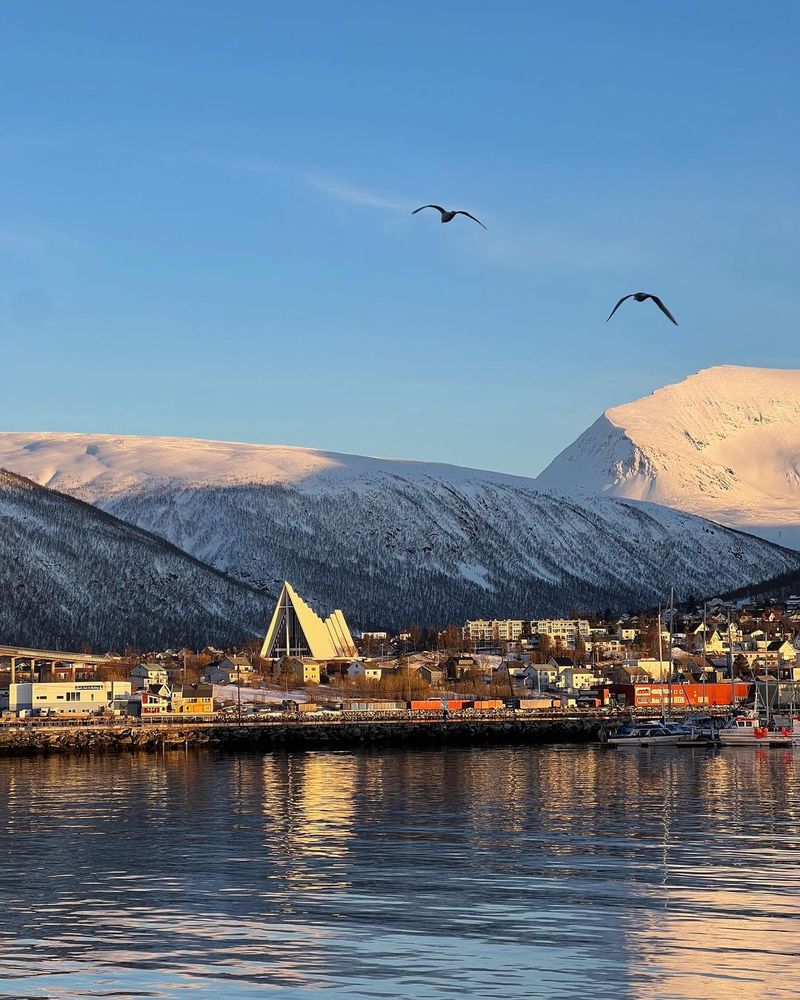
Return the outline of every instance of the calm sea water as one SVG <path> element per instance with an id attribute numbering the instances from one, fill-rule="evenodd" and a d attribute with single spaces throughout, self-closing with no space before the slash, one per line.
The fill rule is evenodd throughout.
<path id="1" fill-rule="evenodd" d="M 0 760 L 0 996 L 17 998 L 138 997 L 411 998 L 468 997 L 763 998 L 800 996 L 800 750 L 614 750 L 596 747 L 520 748 L 218 756 L 202 753 Z"/>

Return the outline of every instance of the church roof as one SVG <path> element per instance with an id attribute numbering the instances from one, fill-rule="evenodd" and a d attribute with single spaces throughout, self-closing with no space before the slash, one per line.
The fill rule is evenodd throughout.
<path id="1" fill-rule="evenodd" d="M 348 626 L 342 612 L 338 609 L 323 621 L 300 596 L 287 580 L 283 586 L 274 610 L 261 652 L 261 657 L 270 658 L 281 654 L 281 646 L 278 641 L 282 631 L 285 638 L 287 612 L 294 615 L 296 628 L 313 660 L 326 660 L 352 657 L 358 654 Z"/>

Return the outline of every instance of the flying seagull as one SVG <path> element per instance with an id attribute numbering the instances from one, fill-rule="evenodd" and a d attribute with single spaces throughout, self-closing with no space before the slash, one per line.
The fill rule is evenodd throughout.
<path id="1" fill-rule="evenodd" d="M 416 214 L 426 208 L 430 208 L 438 210 L 441 215 L 441 222 L 442 224 L 451 222 L 458 214 L 464 215 L 481 225 L 485 229 L 487 228 L 480 220 L 466 211 L 463 210 L 449 211 L 438 205 L 431 204 L 420 207 L 411 213 Z"/>
<path id="2" fill-rule="evenodd" d="M 659 297 L 650 293 L 638 292 L 636 293 L 631 293 L 623 297 L 619 300 L 610 314 L 606 322 L 608 322 L 623 302 L 631 298 L 638 302 L 643 302 L 650 298 L 674 325 L 678 325 L 678 323 Z"/>

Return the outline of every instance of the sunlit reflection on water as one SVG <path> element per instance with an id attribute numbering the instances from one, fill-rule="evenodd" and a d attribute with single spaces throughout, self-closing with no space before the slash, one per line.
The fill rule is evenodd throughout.
<path id="1" fill-rule="evenodd" d="M 0 760 L 0 826 L 4 843 L 0 876 L 0 996 L 4 998 L 153 997 L 359 997 L 611 997 L 624 999 L 797 997 L 800 993 L 800 751 L 615 751 L 587 746 L 403 752 L 322 753 L 224 756 L 205 754 Z"/>

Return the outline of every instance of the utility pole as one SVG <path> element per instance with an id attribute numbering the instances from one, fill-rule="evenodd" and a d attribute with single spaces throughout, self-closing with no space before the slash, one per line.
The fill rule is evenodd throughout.
<path id="1" fill-rule="evenodd" d="M 506 665 L 507 677 L 510 691 L 512 712 L 516 713 L 514 703 L 515 696 L 512 678 L 511 674 L 511 670 L 510 661 L 506 660 Z"/>

